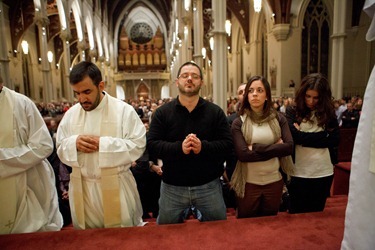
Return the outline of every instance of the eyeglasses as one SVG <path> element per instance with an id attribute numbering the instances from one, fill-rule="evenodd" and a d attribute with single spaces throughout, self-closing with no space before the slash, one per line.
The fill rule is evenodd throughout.
<path id="1" fill-rule="evenodd" d="M 178 78 L 187 79 L 190 75 L 193 80 L 198 80 L 202 77 L 199 75 L 194 73 L 190 74 L 186 73 L 181 73 L 183 74 L 180 74 Z"/>
<path id="2" fill-rule="evenodd" d="M 249 89 L 249 93 L 254 93 L 256 91 L 258 93 L 263 93 L 265 90 L 264 89 L 259 87 L 259 88 L 256 89 L 252 88 Z"/>

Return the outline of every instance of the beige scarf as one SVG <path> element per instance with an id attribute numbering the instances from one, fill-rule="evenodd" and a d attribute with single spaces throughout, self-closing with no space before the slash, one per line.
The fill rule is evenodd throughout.
<path id="1" fill-rule="evenodd" d="M 17 210 L 16 204 L 17 204 L 16 198 L 17 182 L 17 176 L 11 176 L 0 179 L 0 198 L 1 207 L 0 214 L 0 234 L 7 234 L 11 233 L 15 223 Z M 14 122 L 13 107 L 14 103 L 12 91 L 3 86 L 3 90 L 0 94 L 0 116 L 1 120 L 0 127 L 0 148 L 13 148 L 15 145 L 13 136 L 14 134 Z"/>
<path id="2" fill-rule="evenodd" d="M 252 121 L 259 124 L 267 122 L 269 125 L 273 133 L 275 144 L 281 137 L 281 130 L 277 116 L 278 115 L 276 112 L 272 112 L 269 116 L 263 118 L 263 114 L 257 114 L 253 112 L 248 111 L 240 117 L 243 122 L 241 129 L 243 135 L 247 144 L 251 144 L 252 138 Z M 234 191 L 238 197 L 242 198 L 244 197 L 246 180 L 247 170 L 247 162 L 237 161 L 236 167 L 232 176 L 231 181 L 231 186 Z M 281 167 L 284 172 L 289 176 L 293 173 L 293 169 L 294 165 L 291 156 L 284 157 L 279 157 Z"/>

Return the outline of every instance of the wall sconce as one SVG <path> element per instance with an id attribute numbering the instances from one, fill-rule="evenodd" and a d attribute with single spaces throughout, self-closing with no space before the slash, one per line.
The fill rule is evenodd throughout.
<path id="1" fill-rule="evenodd" d="M 209 42 L 211 51 L 215 50 L 214 49 L 214 38 L 212 37 L 210 37 Z"/>
<path id="2" fill-rule="evenodd" d="M 187 26 L 184 26 L 184 33 L 185 37 L 187 37 L 189 33 L 189 30 Z"/>
<path id="3" fill-rule="evenodd" d="M 254 8 L 255 12 L 259 13 L 261 11 L 262 5 L 262 0 L 253 0 L 254 4 Z"/>
<path id="4" fill-rule="evenodd" d="M 226 20 L 225 23 L 225 30 L 228 36 L 232 35 L 231 34 L 231 24 L 230 20 Z"/>
<path id="5" fill-rule="evenodd" d="M 203 46 L 202 51 L 203 59 L 207 58 L 206 57 L 206 48 L 204 47 Z"/>
<path id="6" fill-rule="evenodd" d="M 21 42 L 21 46 L 24 54 L 28 54 L 29 49 L 28 44 L 28 42 L 24 40 Z"/>
<path id="7" fill-rule="evenodd" d="M 175 19 L 175 29 L 176 39 L 179 40 L 179 20 L 177 19 Z"/>
<path id="8" fill-rule="evenodd" d="M 47 58 L 49 63 L 52 63 L 53 59 L 53 52 L 52 51 L 48 51 L 47 54 Z"/>

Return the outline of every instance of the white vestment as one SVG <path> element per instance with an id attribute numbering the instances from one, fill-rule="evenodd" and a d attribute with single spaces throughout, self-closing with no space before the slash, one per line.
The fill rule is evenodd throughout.
<path id="1" fill-rule="evenodd" d="M 350 181 L 348 201 L 346 212 L 344 236 L 341 247 L 344 250 L 370 250 L 375 249 L 375 173 L 372 169 L 375 163 L 375 150 L 374 146 L 375 140 L 375 115 L 374 111 L 375 107 L 375 66 L 372 72 L 365 92 L 363 105 L 354 146 L 351 167 Z M 367 0 L 364 8 L 368 10 L 373 18 L 371 26 L 367 36 L 367 40 L 374 40 L 375 38 L 375 12 L 375 0 Z"/>
<path id="2" fill-rule="evenodd" d="M 3 87 L 0 97 L 0 190 L 0 234 L 19 233 L 24 233 L 40 231 L 56 231 L 60 230 L 63 224 L 63 220 L 58 208 L 58 204 L 54 173 L 52 168 L 46 158 L 53 152 L 53 143 L 51 137 L 44 121 L 35 105 L 29 98 L 25 96 Z"/>
<path id="3" fill-rule="evenodd" d="M 133 107 L 122 101 L 114 98 L 106 94 L 98 106 L 94 110 L 87 112 L 83 110 L 80 104 L 75 105 L 67 111 L 60 123 L 57 133 L 57 153 L 61 161 L 72 168 L 79 176 L 72 175 L 74 182 L 71 178 L 69 193 L 72 218 L 74 227 L 79 229 L 108 227 L 105 223 L 105 202 L 103 205 L 103 199 L 110 202 L 118 202 L 120 212 L 119 217 L 121 221 L 115 225 L 124 227 L 142 225 L 142 208 L 135 180 L 130 170 L 131 164 L 142 156 L 146 145 L 146 131 L 144 126 Z M 91 153 L 77 152 L 76 140 L 79 135 L 91 135 L 100 136 L 99 152 Z M 117 192 L 110 192 L 109 197 L 103 197 L 103 189 L 109 184 L 103 185 L 103 169 L 112 171 L 112 183 L 117 185 Z"/>

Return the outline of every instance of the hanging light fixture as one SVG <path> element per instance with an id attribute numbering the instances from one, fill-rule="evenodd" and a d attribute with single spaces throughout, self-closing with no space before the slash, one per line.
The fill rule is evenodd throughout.
<path id="1" fill-rule="evenodd" d="M 52 63 L 53 59 L 53 52 L 52 51 L 48 51 L 47 54 L 47 58 L 49 63 Z"/>
<path id="2" fill-rule="evenodd" d="M 253 0 L 254 4 L 254 8 L 255 12 L 259 12 L 258 13 L 261 11 L 262 5 L 262 0 Z"/>
<path id="3" fill-rule="evenodd" d="M 21 46 L 24 54 L 28 54 L 29 49 L 28 44 L 28 42 L 24 40 L 21 42 Z"/>
<path id="4" fill-rule="evenodd" d="M 232 35 L 231 34 L 231 24 L 230 20 L 226 20 L 225 25 L 225 30 L 228 36 Z"/>

